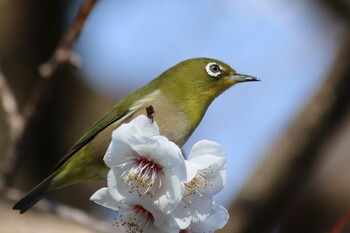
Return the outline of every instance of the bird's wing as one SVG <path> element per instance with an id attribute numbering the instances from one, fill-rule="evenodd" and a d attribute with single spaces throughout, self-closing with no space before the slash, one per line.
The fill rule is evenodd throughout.
<path id="1" fill-rule="evenodd" d="M 150 93 L 139 95 L 139 100 L 133 103 L 124 102 L 124 103 L 121 102 L 117 105 L 108 113 L 104 116 L 91 127 L 66 154 L 58 163 L 54 169 L 54 171 L 61 167 L 67 160 L 88 143 L 100 132 L 113 123 L 117 121 L 122 122 L 137 111 L 146 105 L 146 104 L 155 99 L 159 96 L 160 92 L 161 91 L 157 90 Z"/>
<path id="2" fill-rule="evenodd" d="M 111 111 L 104 116 L 91 127 L 75 144 L 65 155 L 58 163 L 55 167 L 54 171 L 61 167 L 67 160 L 83 147 L 87 144 L 100 132 L 107 127 L 113 123 L 117 121 L 121 122 L 130 116 L 138 110 L 136 109 L 130 109 L 124 113 L 116 112 Z"/>

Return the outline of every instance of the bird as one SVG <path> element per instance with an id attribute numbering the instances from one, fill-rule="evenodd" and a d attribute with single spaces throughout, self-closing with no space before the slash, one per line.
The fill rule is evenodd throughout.
<path id="1" fill-rule="evenodd" d="M 85 133 L 67 152 L 57 164 L 50 175 L 30 191 L 13 206 L 13 210 L 19 210 L 21 214 L 25 212 L 42 198 L 47 191 L 82 182 L 106 179 L 109 168 L 104 164 L 103 157 L 111 140 L 112 132 L 122 124 L 129 122 L 136 117 L 140 115 L 152 114 L 153 120 L 157 122 L 161 134 L 180 147 L 185 143 L 200 123 L 208 108 L 215 98 L 235 84 L 250 81 L 261 81 L 253 76 L 238 73 L 224 62 L 210 58 L 193 58 L 181 62 L 170 68 L 144 86 L 133 92 L 120 101 L 106 114 L 88 129 Z"/>

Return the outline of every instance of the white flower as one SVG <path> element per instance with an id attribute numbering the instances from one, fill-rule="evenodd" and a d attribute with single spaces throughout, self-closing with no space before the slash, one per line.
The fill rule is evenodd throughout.
<path id="1" fill-rule="evenodd" d="M 115 201 L 113 197 L 109 194 L 108 188 L 102 188 L 93 194 L 93 195 L 90 199 L 98 204 L 114 210 L 118 212 L 118 217 L 117 228 L 123 228 L 129 233 L 178 233 L 180 229 L 177 225 L 172 215 L 168 215 L 156 209 L 148 209 L 143 206 L 137 202 L 128 204 L 122 204 Z"/>
<path id="2" fill-rule="evenodd" d="M 128 204 L 137 202 L 146 208 L 157 208 L 165 213 L 169 213 L 175 208 L 181 200 L 184 192 L 184 185 L 182 184 L 186 179 L 186 166 L 180 148 L 175 144 L 164 137 L 159 135 L 159 129 L 156 123 L 144 116 L 140 115 L 128 124 L 124 124 L 114 131 L 112 135 L 112 141 L 105 155 L 104 160 L 107 166 L 111 168 L 108 174 L 107 181 L 109 193 L 115 200 L 124 204 Z"/>
<path id="3" fill-rule="evenodd" d="M 127 232 L 134 233 L 139 232 L 143 233 L 153 232 L 157 233 L 176 232 L 212 232 L 223 227 L 228 219 L 228 213 L 224 208 L 213 203 L 213 196 L 223 188 L 226 182 L 226 156 L 224 150 L 215 142 L 203 140 L 195 144 L 190 152 L 189 159 L 185 161 L 178 146 L 164 137 L 159 135 L 159 129 L 156 123 L 142 115 L 121 126 L 112 133 L 112 140 L 104 157 L 104 162 L 110 169 L 107 178 L 107 187 L 101 189 L 94 193 L 90 199 L 98 204 L 112 209 L 118 212 L 118 219 L 117 226 L 125 228 Z"/>
<path id="4" fill-rule="evenodd" d="M 203 195 L 212 196 L 221 191 L 226 183 L 226 153 L 218 143 L 212 141 L 206 140 L 201 140 L 194 145 L 191 151 L 188 159 L 187 164 L 191 164 L 190 167 L 187 165 L 187 171 L 191 170 L 191 172 L 188 176 L 187 180 L 190 181 L 187 185 L 187 191 L 193 190 L 186 195 L 192 193 L 192 195 L 197 194 L 202 197 Z M 190 196 L 186 196 L 189 198 L 188 200 L 190 203 Z"/>
<path id="5" fill-rule="evenodd" d="M 229 218 L 228 212 L 227 211 L 224 207 L 217 205 L 213 202 L 213 208 L 210 213 L 210 214 L 204 221 L 200 222 L 192 222 L 188 228 L 180 231 L 182 232 L 180 233 L 212 233 L 224 227 L 227 222 Z"/>
<path id="6" fill-rule="evenodd" d="M 191 222 L 196 223 L 203 222 L 211 214 L 213 206 L 213 195 L 222 190 L 226 182 L 226 156 L 224 151 L 218 143 L 206 140 L 202 140 L 194 145 L 190 153 L 189 158 L 186 162 L 187 176 L 187 180 L 185 184 L 185 190 L 183 199 L 173 213 L 179 225 L 182 229 L 187 228 Z"/>

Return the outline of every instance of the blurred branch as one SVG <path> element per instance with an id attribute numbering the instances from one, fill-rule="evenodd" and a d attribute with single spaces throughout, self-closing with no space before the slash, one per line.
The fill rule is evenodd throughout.
<path id="1" fill-rule="evenodd" d="M 8 85 L 5 77 L 2 71 L 1 66 L 0 68 L 0 90 L 1 102 L 3 106 L 3 108 L 6 113 L 6 118 L 10 129 L 10 135 L 11 139 L 17 138 L 15 137 L 19 134 L 20 134 L 21 130 L 23 127 L 23 119 L 20 113 L 19 114 L 17 103 L 15 97 L 12 92 Z"/>
<path id="2" fill-rule="evenodd" d="M 75 41 L 78 37 L 86 21 L 86 20 L 97 0 L 86 0 L 81 6 L 77 15 L 71 26 L 63 36 L 50 59 L 39 67 L 39 73 L 42 79 L 48 79 L 52 78 L 54 73 L 57 69 L 59 65 L 64 63 L 68 63 L 76 67 L 79 63 L 77 56 L 70 50 Z M 43 80 L 39 80 L 39 82 L 34 90 L 30 100 L 27 104 L 25 108 L 24 114 L 26 119 L 26 123 L 30 122 L 32 118 L 34 118 L 35 113 L 40 109 L 41 104 L 40 100 L 44 99 L 45 95 L 51 91 L 46 87 L 49 87 L 47 81 Z"/>
<path id="3" fill-rule="evenodd" d="M 73 66 L 77 65 L 78 60 L 71 50 L 71 47 L 79 35 L 86 21 L 86 20 L 97 0 L 86 0 L 81 6 L 77 15 L 71 26 L 63 36 L 50 59 L 39 67 L 39 73 L 41 77 L 34 88 L 30 97 L 24 108 L 23 119 L 20 128 L 18 130 L 19 134 L 15 141 L 9 145 L 9 150 L 11 153 L 4 158 L 5 163 L 2 164 L 1 175 L 3 175 L 7 186 L 11 186 L 14 180 L 19 161 L 24 154 L 23 152 L 26 144 L 30 144 L 30 139 L 31 131 L 33 128 L 34 122 L 39 118 L 44 108 L 48 105 L 53 86 L 53 82 L 54 72 L 56 71 L 60 64 L 67 63 L 72 64 Z"/>
<path id="4" fill-rule="evenodd" d="M 229 233 L 246 233 L 271 232 L 276 225 L 278 218 L 282 216 L 285 210 L 289 208 L 292 202 L 293 198 L 297 196 L 299 192 L 312 173 L 315 163 L 320 155 L 319 151 L 332 134 L 335 128 L 345 117 L 350 107 L 350 94 L 349 90 L 350 82 L 350 33 L 348 33 L 333 66 L 323 84 L 316 94 L 306 106 L 284 135 L 279 139 L 276 145 L 240 192 L 229 211 L 230 212 L 231 220 L 225 228 Z"/>
<path id="5" fill-rule="evenodd" d="M 23 128 L 23 118 L 19 112 L 16 100 L 14 95 L 8 85 L 5 77 L 0 66 L 0 95 L 1 101 L 9 127 L 9 131 L 10 143 L 13 144 L 17 141 L 22 132 Z M 9 146 L 4 156 L 2 163 L 2 167 L 0 167 L 0 175 L 7 173 L 6 169 L 8 168 L 10 163 L 13 159 L 14 151 L 12 146 Z M 0 177 L 0 190 L 2 190 L 4 183 L 4 177 Z"/>
<path id="6" fill-rule="evenodd" d="M 94 6 L 97 0 L 86 0 L 81 6 L 77 15 L 74 21 L 71 26 L 62 38 L 57 47 L 51 58 L 46 62 L 40 66 L 39 71 L 40 75 L 44 78 L 47 78 L 51 76 L 57 68 L 59 64 L 67 62 L 73 65 L 79 65 L 79 60 L 77 56 L 71 51 L 71 47 L 80 34 L 83 27 L 86 21 L 86 20 Z"/>

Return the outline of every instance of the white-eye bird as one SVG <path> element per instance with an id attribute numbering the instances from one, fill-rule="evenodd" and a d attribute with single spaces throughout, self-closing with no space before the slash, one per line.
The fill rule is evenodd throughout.
<path id="1" fill-rule="evenodd" d="M 182 62 L 172 67 L 150 82 L 127 96 L 118 103 L 104 116 L 91 127 L 76 143 L 59 162 L 51 174 L 43 181 L 31 190 L 27 195 L 17 202 L 13 208 L 23 213 L 43 197 L 46 191 L 81 182 L 95 180 L 106 179 L 108 170 L 102 159 L 111 140 L 112 132 L 122 124 L 130 121 L 140 114 L 146 114 L 146 107 L 152 106 L 156 113 L 154 118 L 160 129 L 160 134 L 174 142 L 180 147 L 186 142 L 201 121 L 207 109 L 214 99 L 226 90 L 237 83 L 249 81 L 259 81 L 255 77 L 238 73 L 228 65 L 218 60 L 207 58 L 194 58 Z"/>

